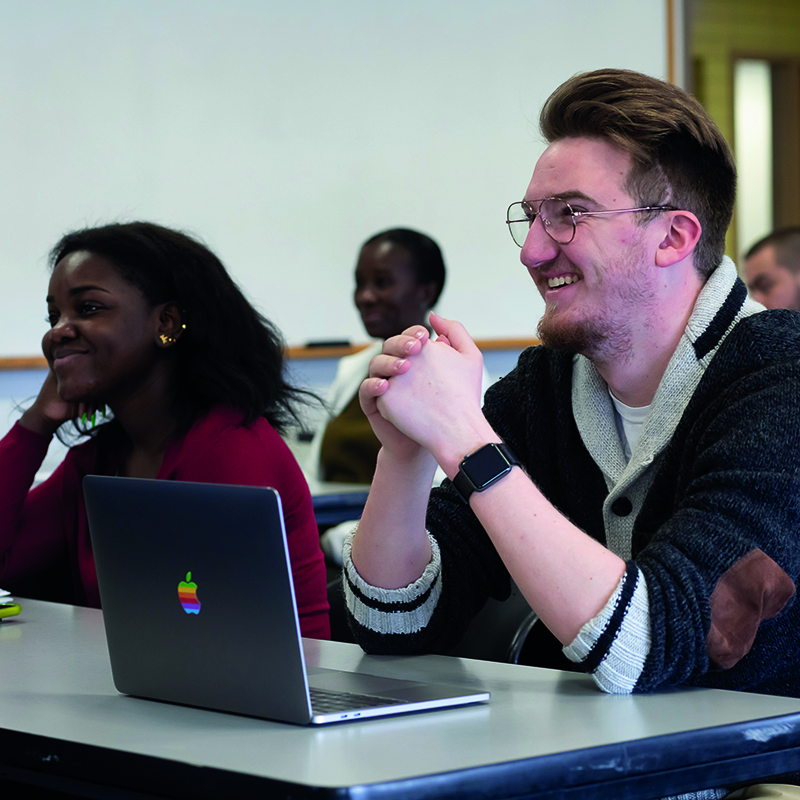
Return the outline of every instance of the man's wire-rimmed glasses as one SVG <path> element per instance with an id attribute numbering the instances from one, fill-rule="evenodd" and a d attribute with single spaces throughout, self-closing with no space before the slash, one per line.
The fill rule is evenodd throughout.
<path id="1" fill-rule="evenodd" d="M 555 241 L 560 244 L 570 244 L 575 236 L 577 225 L 577 218 L 609 214 L 638 212 L 674 211 L 679 209 L 666 205 L 648 206 L 644 207 L 593 211 L 575 211 L 567 201 L 557 198 L 547 198 L 540 200 L 515 202 L 510 205 L 507 211 L 507 224 L 513 240 L 521 248 L 536 217 L 540 217 L 545 232 Z"/>

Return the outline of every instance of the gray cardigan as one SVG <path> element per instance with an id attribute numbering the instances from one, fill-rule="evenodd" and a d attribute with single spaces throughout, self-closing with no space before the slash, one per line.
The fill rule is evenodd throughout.
<path id="1" fill-rule="evenodd" d="M 649 639 L 633 689 L 640 691 L 680 683 L 800 696 L 800 611 L 793 601 L 800 565 L 800 314 L 790 312 L 757 312 L 728 260 L 710 278 L 663 378 L 630 464 L 625 464 L 606 387 L 587 360 L 540 347 L 526 350 L 514 371 L 487 392 L 484 411 L 490 423 L 525 465 L 532 479 L 556 507 L 582 529 L 626 559 L 629 566 L 603 620 L 591 631 L 592 645 L 580 657 L 580 668 L 593 673 L 608 658 L 631 610 L 635 587 L 645 584 Z M 431 495 L 427 527 L 438 545 L 435 561 L 416 585 L 391 593 L 366 586 L 346 559 L 346 592 L 354 630 L 363 647 L 372 652 L 443 651 L 456 642 L 488 596 L 503 598 L 509 593 L 509 576 L 482 527 L 447 482 Z M 527 653 L 531 664 L 540 663 L 536 651 Z"/>

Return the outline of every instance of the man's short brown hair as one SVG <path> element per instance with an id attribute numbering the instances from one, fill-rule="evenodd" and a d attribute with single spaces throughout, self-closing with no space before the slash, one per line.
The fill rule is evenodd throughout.
<path id="1" fill-rule="evenodd" d="M 548 143 L 568 137 L 603 138 L 631 155 L 632 166 L 624 187 L 640 206 L 670 205 L 693 212 L 701 222 L 702 234 L 694 252 L 694 267 L 706 279 L 721 262 L 725 248 L 725 235 L 732 217 L 736 186 L 736 168 L 730 148 L 714 122 L 696 99 L 678 87 L 638 72 L 615 69 L 603 69 L 574 76 L 557 89 L 545 103 L 540 116 L 540 128 Z"/>

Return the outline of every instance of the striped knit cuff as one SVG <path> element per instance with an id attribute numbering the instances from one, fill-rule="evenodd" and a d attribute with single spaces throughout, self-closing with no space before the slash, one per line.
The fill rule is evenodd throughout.
<path id="1" fill-rule="evenodd" d="M 406 634 L 418 632 L 428 624 L 441 594 L 441 561 L 438 542 L 428 533 L 432 551 L 432 557 L 421 577 L 415 582 L 402 589 L 385 589 L 372 586 L 363 580 L 354 567 L 351 556 L 351 546 L 354 532 L 346 538 L 343 549 L 344 579 L 344 588 L 347 607 L 359 625 L 382 634 Z"/>
<path id="2" fill-rule="evenodd" d="M 582 665 L 585 670 L 591 673 L 599 687 L 604 691 L 617 694 L 626 694 L 632 692 L 644 667 L 651 643 L 648 596 L 645 579 L 634 564 L 629 563 L 628 568 L 608 602 L 597 616 L 585 624 L 574 640 L 564 648 L 565 655 L 572 661 Z"/>

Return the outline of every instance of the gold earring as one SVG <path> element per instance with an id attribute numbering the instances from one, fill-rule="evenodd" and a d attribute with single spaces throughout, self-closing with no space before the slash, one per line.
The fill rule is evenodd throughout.
<path id="1" fill-rule="evenodd" d="M 171 337 L 161 333 L 159 337 L 163 345 L 169 345 L 174 344 L 178 339 Z"/>

